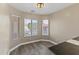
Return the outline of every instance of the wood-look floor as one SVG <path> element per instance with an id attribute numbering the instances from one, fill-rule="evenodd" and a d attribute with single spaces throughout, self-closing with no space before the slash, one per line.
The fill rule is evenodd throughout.
<path id="1" fill-rule="evenodd" d="M 49 49 L 57 55 L 79 55 L 79 46 L 77 45 L 75 45 L 71 43 L 67 42 L 62 42 L 64 43 L 61 43 L 57 45 L 50 47 Z"/>
<path id="2" fill-rule="evenodd" d="M 26 45 L 21 46 L 15 50 L 11 52 L 11 55 L 54 55 L 54 53 L 49 50 L 48 47 L 52 46 L 54 45 L 48 42 L 36 42 L 38 43 L 33 43 Z"/>

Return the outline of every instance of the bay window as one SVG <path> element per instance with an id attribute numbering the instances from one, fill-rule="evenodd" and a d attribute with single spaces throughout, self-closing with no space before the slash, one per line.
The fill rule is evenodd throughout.
<path id="1" fill-rule="evenodd" d="M 29 36 L 34 36 L 38 35 L 38 31 L 42 33 L 41 34 L 41 35 L 48 36 L 49 32 L 48 34 L 48 26 L 49 28 L 48 24 L 48 20 L 42 20 L 42 23 L 38 24 L 40 21 L 41 23 L 41 20 L 37 21 L 39 20 L 31 19 L 24 19 L 24 37 Z M 42 25 L 42 29 L 40 26 L 40 25 Z M 38 28 L 39 27 L 39 30 Z M 41 31 L 41 30 L 42 30 L 43 31 Z"/>

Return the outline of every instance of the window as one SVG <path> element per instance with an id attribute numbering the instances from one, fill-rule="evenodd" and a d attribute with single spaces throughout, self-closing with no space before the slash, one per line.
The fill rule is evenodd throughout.
<path id="1" fill-rule="evenodd" d="M 25 19 L 24 20 L 24 37 L 28 36 L 32 36 L 37 35 L 37 25 L 38 21 L 37 20 Z"/>
<path id="2" fill-rule="evenodd" d="M 48 20 L 42 20 L 42 35 L 48 35 Z"/>
<path id="3" fill-rule="evenodd" d="M 38 29 L 41 24 L 41 23 L 39 24 L 38 25 L 38 20 L 32 19 L 24 19 L 24 37 L 29 36 L 34 36 L 38 35 L 38 30 L 40 33 L 41 29 L 42 29 L 42 35 L 48 35 L 48 29 L 49 31 L 48 26 L 48 20 L 42 20 L 42 24 L 42 28 L 39 29 Z M 39 22 L 41 22 L 40 20 Z"/>
<path id="4" fill-rule="evenodd" d="M 32 36 L 35 35 L 37 35 L 37 27 L 38 21 L 36 20 L 32 20 Z"/>
<path id="5" fill-rule="evenodd" d="M 24 19 L 24 36 L 31 36 L 31 31 L 32 27 L 31 24 L 31 20 L 29 19 Z"/>

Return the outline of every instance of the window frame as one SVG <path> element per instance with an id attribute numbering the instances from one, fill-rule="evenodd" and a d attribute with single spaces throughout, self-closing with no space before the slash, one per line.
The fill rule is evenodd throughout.
<path id="1" fill-rule="evenodd" d="M 34 24 L 33 23 L 34 20 L 37 22 L 36 27 L 36 34 L 33 35 L 33 30 L 32 28 L 31 30 L 31 36 L 37 36 L 38 34 L 38 20 L 34 19 L 32 19 L 31 21 L 32 23 L 30 24 Z M 34 25 L 30 25 L 32 26 L 33 29 L 33 26 Z"/>
<path id="2" fill-rule="evenodd" d="M 24 18 L 23 23 L 24 23 L 23 28 L 23 33 L 24 35 L 22 36 L 27 37 L 37 36 L 38 34 L 38 23 L 39 21 L 35 19 L 25 18 Z M 32 32 L 33 34 L 32 30 L 33 31 L 31 28 L 31 35 L 25 35 L 25 22 L 24 24 L 25 19 L 27 20 L 31 20 L 31 27 L 33 27 L 32 23 L 33 25 L 33 20 L 36 20 L 37 22 L 37 28 L 36 31 L 37 29 L 37 34 L 33 35 Z"/>
<path id="3" fill-rule="evenodd" d="M 32 22 L 31 19 L 28 18 L 24 18 L 23 23 L 24 23 L 24 25 L 23 25 L 23 33 L 24 35 L 23 35 L 24 37 L 31 37 L 31 34 L 30 35 L 25 35 L 25 19 L 27 20 L 30 20 Z M 32 25 L 31 26 L 32 26 Z M 31 32 L 30 32 L 31 33 Z"/>
<path id="4" fill-rule="evenodd" d="M 49 20 L 47 19 L 43 19 L 41 23 L 41 35 L 44 36 L 49 36 L 50 32 Z M 48 20 L 48 34 L 44 35 L 43 32 L 43 25 L 42 27 L 43 23 L 43 20 Z"/>

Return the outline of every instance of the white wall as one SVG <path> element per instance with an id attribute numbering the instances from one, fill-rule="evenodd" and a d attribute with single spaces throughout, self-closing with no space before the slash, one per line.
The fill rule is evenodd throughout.
<path id="1" fill-rule="evenodd" d="M 6 55 L 8 51 L 9 47 L 9 43 L 10 35 L 10 21 L 8 13 L 7 5 L 3 3 L 1 3 L 0 6 L 0 55 Z"/>
<path id="2" fill-rule="evenodd" d="M 50 20 L 50 35 L 53 41 L 58 42 L 59 43 L 67 40 L 73 38 L 77 36 L 79 36 L 79 4 L 74 4 L 76 5 L 73 5 L 69 7 L 55 13 L 51 15 Z"/>
<path id="3" fill-rule="evenodd" d="M 9 30 L 10 31 L 9 25 L 10 25 L 9 21 L 9 17 L 5 15 L 0 15 L 0 55 L 2 55 L 7 54 L 9 47 L 9 32 L 10 34 Z"/>

